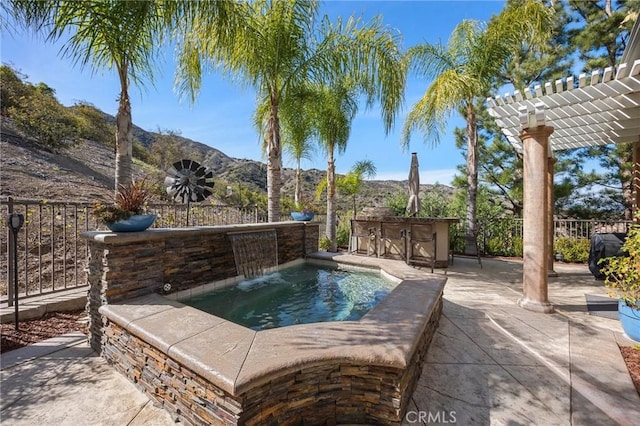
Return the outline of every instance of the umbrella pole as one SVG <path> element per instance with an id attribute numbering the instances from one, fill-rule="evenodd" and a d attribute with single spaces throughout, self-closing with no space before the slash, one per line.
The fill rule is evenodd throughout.
<path id="1" fill-rule="evenodd" d="M 189 227 L 189 218 L 190 206 L 190 202 L 188 199 L 187 203 L 186 220 L 186 227 Z"/>

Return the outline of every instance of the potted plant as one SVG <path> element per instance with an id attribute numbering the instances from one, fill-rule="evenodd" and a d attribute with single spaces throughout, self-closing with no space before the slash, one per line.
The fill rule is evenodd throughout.
<path id="1" fill-rule="evenodd" d="M 152 225 L 156 217 L 154 214 L 145 214 L 146 206 L 151 194 L 146 183 L 145 179 L 138 181 L 133 181 L 128 185 L 121 185 L 116 195 L 114 204 L 110 205 L 105 205 L 98 203 L 93 210 L 93 214 L 112 231 L 117 232 L 135 232 L 145 230 Z"/>
<path id="2" fill-rule="evenodd" d="M 636 341 L 640 341 L 640 225 L 631 225 L 626 239 L 622 247 L 625 256 L 604 258 L 600 262 L 604 264 L 602 271 L 605 276 L 605 284 L 611 297 L 617 297 L 619 301 L 618 308 L 621 324 L 627 336 Z"/>
<path id="3" fill-rule="evenodd" d="M 314 218 L 314 213 L 313 206 L 308 203 L 296 203 L 294 207 L 294 211 L 291 212 L 291 216 L 294 220 L 299 221 L 310 221 Z"/>

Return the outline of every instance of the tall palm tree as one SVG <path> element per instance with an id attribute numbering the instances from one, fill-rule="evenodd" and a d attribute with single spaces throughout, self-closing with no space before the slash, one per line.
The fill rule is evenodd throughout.
<path id="1" fill-rule="evenodd" d="M 282 135 L 282 148 L 291 155 L 296 162 L 296 169 L 294 199 L 296 208 L 301 206 L 303 202 L 302 191 L 302 174 L 301 163 L 303 159 L 310 160 L 315 150 L 315 146 L 312 139 L 313 133 L 313 120 L 315 104 L 313 97 L 314 93 L 304 85 L 281 101 L 279 110 Z M 264 137 L 265 123 L 267 122 L 270 110 L 270 100 L 266 100 L 259 106 L 254 117 L 254 124 L 261 135 Z M 262 150 L 266 152 L 266 140 Z"/>
<path id="2" fill-rule="evenodd" d="M 410 48 L 406 55 L 413 71 L 432 80 L 424 95 L 412 108 L 407 117 L 403 130 L 402 143 L 405 147 L 409 145 L 412 131 L 417 130 L 423 134 L 425 141 L 431 140 L 433 144 L 439 143 L 439 136 L 452 112 L 457 110 L 462 111 L 466 121 L 467 159 L 467 208 L 465 220 L 465 252 L 475 254 L 477 249 L 476 242 L 477 225 L 476 216 L 478 178 L 478 139 L 475 101 L 486 98 L 497 83 L 498 78 L 513 56 L 521 50 L 523 42 L 531 46 L 542 45 L 549 36 L 553 10 L 534 0 L 510 1 L 505 9 L 486 24 L 477 21 L 465 20 L 454 29 L 447 45 L 426 43 Z"/>
<path id="3" fill-rule="evenodd" d="M 326 181 L 327 195 L 327 212 L 326 233 L 329 243 L 328 251 L 337 251 L 337 246 L 336 229 L 337 231 L 336 199 L 335 152 L 341 153 L 346 149 L 352 122 L 358 110 L 358 93 L 346 80 L 332 86 L 321 85 L 316 88 L 317 98 L 316 115 L 314 119 L 314 127 L 319 142 L 327 156 L 327 177 Z"/>
<path id="4" fill-rule="evenodd" d="M 294 201 L 297 207 L 301 206 L 303 202 L 302 191 L 302 177 L 301 160 L 304 159 L 310 160 L 314 151 L 314 146 L 311 139 L 312 130 L 304 116 L 284 114 L 282 122 L 283 124 L 283 148 L 296 160 L 296 173 L 295 180 Z"/>
<path id="5" fill-rule="evenodd" d="M 198 29 L 184 44 L 179 71 L 179 87 L 193 96 L 199 91 L 203 71 L 221 66 L 227 75 L 255 88 L 260 104 L 267 100 L 270 110 L 264 124 L 264 141 L 267 157 L 268 216 L 270 221 L 278 221 L 280 216 L 281 161 L 280 104 L 301 86 L 310 82 L 320 83 L 328 81 L 337 74 L 357 74 L 356 80 L 367 88 L 363 92 L 369 105 L 379 98 L 386 129 L 390 128 L 403 97 L 405 76 L 395 38 L 379 21 L 363 27 L 357 20 L 348 20 L 346 24 L 331 25 L 327 19 L 317 20 L 318 2 L 314 0 L 257 0 L 246 4 L 246 24 L 227 49 L 211 49 L 218 36 L 210 34 L 204 26 L 193 26 Z"/>
<path id="6" fill-rule="evenodd" d="M 208 16 L 208 25 L 225 29 L 230 38 L 235 27 L 233 2 L 148 1 L 100 0 L 67 1 L 57 0 L 44 1 L 22 0 L 10 0 L 6 8 L 20 25 L 43 33 L 49 42 L 68 36 L 61 50 L 62 55 L 72 59 L 83 68 L 87 66 L 95 72 L 105 69 L 115 69 L 120 81 L 119 105 L 116 116 L 116 163 L 115 190 L 130 184 L 132 179 L 132 148 L 133 144 L 131 107 L 129 89 L 132 83 L 141 87 L 148 81 L 153 85 L 156 56 L 167 34 L 177 26 L 191 28 L 195 17 Z"/>
<path id="7" fill-rule="evenodd" d="M 82 67 L 89 66 L 93 72 L 106 68 L 115 68 L 120 80 L 119 106 L 116 116 L 116 165 L 115 188 L 131 183 L 132 175 L 132 124 L 129 91 L 130 83 L 143 84 L 144 78 L 153 81 L 154 52 L 159 48 L 162 24 L 161 13 L 155 2 L 97 1 L 68 2 L 62 1 L 11 1 L 14 15 L 24 26 L 43 32 L 49 41 L 55 41 L 69 34 L 69 38 L 65 41 L 61 50 L 62 55 L 72 59 Z"/>

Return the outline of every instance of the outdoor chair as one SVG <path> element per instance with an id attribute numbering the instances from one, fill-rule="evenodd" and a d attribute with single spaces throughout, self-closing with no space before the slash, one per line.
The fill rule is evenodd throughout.
<path id="1" fill-rule="evenodd" d="M 374 222 L 364 222 L 351 219 L 351 227 L 352 231 L 350 241 L 349 254 L 366 254 L 368 256 L 374 255 L 378 256 L 378 223 Z"/>
<path id="2" fill-rule="evenodd" d="M 403 231 L 406 225 L 398 222 L 382 222 L 380 229 L 380 247 L 379 256 L 392 259 L 402 260 L 406 260 L 405 238 L 404 237 Z"/>
<path id="3" fill-rule="evenodd" d="M 413 263 L 420 264 L 425 264 L 429 265 L 431 269 L 431 273 L 433 273 L 435 265 L 437 253 L 437 234 L 434 230 L 434 225 L 416 224 L 411 224 L 408 237 L 407 264 Z"/>

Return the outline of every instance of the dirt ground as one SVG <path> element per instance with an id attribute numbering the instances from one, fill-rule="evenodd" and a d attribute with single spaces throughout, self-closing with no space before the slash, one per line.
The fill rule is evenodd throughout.
<path id="1" fill-rule="evenodd" d="M 87 329 L 86 322 L 82 319 L 86 317 L 85 311 L 79 311 L 68 313 L 57 313 L 49 314 L 41 319 L 19 322 L 19 330 L 17 333 L 13 324 L 1 324 L 1 337 L 0 352 L 5 352 L 50 338 L 74 331 L 79 331 L 87 334 Z M 640 345 L 635 346 L 624 346 L 620 347 L 621 352 L 626 364 L 633 382 L 640 396 Z"/>
<path id="2" fill-rule="evenodd" d="M 7 324 L 0 324 L 0 353 L 2 353 L 44 340 L 64 334 L 76 331 L 87 333 L 87 329 L 86 322 L 81 320 L 87 316 L 83 309 L 81 311 L 61 313 L 51 313 L 40 319 L 19 322 L 19 331 L 16 331 L 13 323 Z"/>

